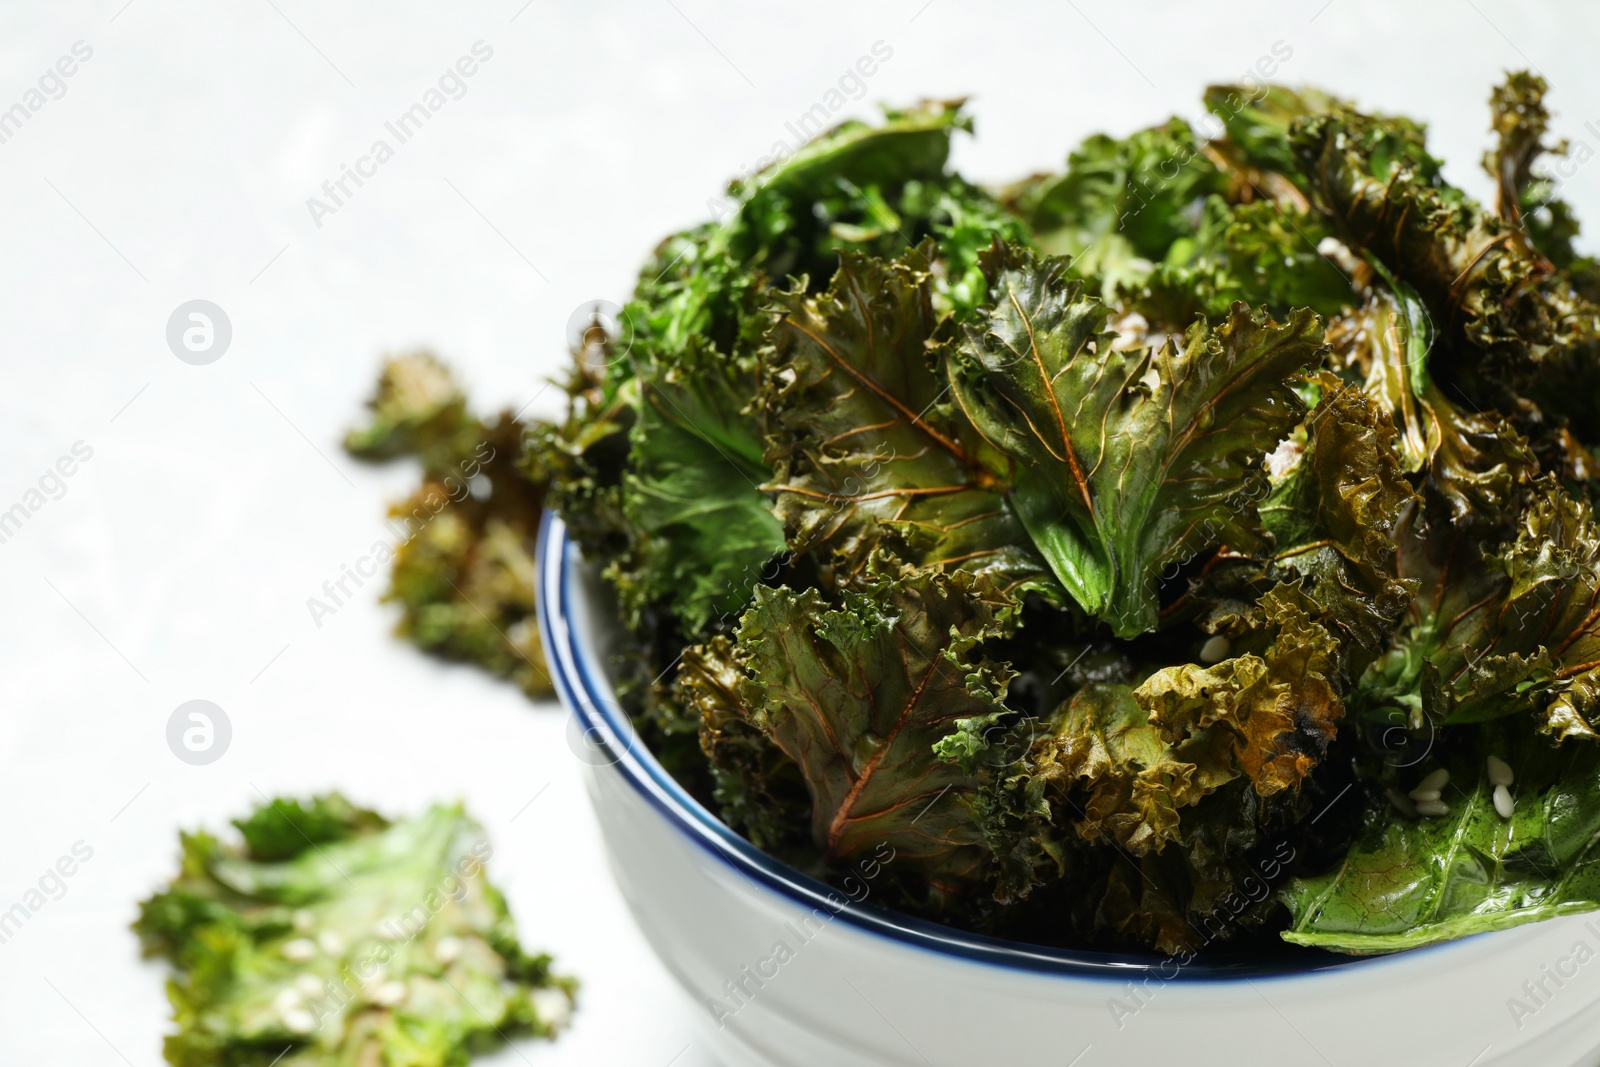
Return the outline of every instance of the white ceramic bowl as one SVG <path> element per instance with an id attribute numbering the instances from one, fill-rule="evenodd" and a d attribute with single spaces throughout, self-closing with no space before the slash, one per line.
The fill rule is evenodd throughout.
<path id="1" fill-rule="evenodd" d="M 568 737 L 589 767 L 590 790 L 614 873 L 642 931 L 688 996 L 722 1062 L 780 1067 L 970 1067 L 989 1064 L 1091 1067 L 1099 1065 L 1416 1067 L 1576 1067 L 1600 1063 L 1600 917 L 1573 916 L 1391 956 L 1358 960 L 1287 952 L 1273 962 L 1192 963 L 1041 948 L 954 931 L 874 906 L 869 876 L 857 880 L 849 894 L 815 881 L 752 847 L 686 793 L 638 742 L 607 678 L 608 647 L 616 632 L 600 582 L 584 567 L 559 518 L 547 516 L 539 547 L 540 625 L 559 695 L 573 717 Z"/>

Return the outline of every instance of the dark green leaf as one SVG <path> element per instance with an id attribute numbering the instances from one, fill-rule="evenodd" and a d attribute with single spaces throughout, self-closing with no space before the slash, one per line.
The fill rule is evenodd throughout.
<path id="1" fill-rule="evenodd" d="M 739 631 L 739 643 L 750 673 L 742 701 L 750 719 L 799 766 L 812 798 L 811 833 L 815 846 L 830 864 L 846 864 L 887 844 L 894 851 L 896 871 L 915 871 L 934 907 L 948 903 L 986 874 L 988 850 L 963 801 L 977 782 L 955 764 L 932 759 L 932 747 L 962 720 L 998 712 L 1012 671 L 985 659 L 977 647 L 1011 627 L 1016 607 L 970 574 L 916 571 L 902 578 L 880 577 L 860 593 L 845 592 L 840 608 L 831 608 L 815 593 L 761 588 Z"/>
<path id="2" fill-rule="evenodd" d="M 1600 855 L 1593 847 L 1600 834 L 1600 745 L 1569 745 L 1556 752 L 1526 728 L 1510 732 L 1479 730 L 1472 739 L 1452 745 L 1438 764 L 1451 772 L 1444 798 L 1451 811 L 1445 817 L 1411 820 L 1398 813 L 1377 789 L 1365 829 L 1341 864 L 1324 874 L 1294 881 L 1282 896 L 1294 916 L 1285 940 L 1355 954 L 1389 952 L 1600 907 Z M 1507 821 L 1495 812 L 1484 759 L 1492 754 L 1507 760 L 1514 773 L 1515 814 Z M 1435 764 L 1417 768 L 1416 779 Z"/>
<path id="3" fill-rule="evenodd" d="M 951 362 L 954 390 L 961 405 L 992 445 L 1019 463 L 1012 503 L 1057 577 L 1085 610 L 1105 620 L 1120 637 L 1153 630 L 1157 615 L 1156 581 L 1163 569 L 1220 543 L 1247 551 L 1265 544 L 1254 504 L 1268 489 L 1262 462 L 1305 412 L 1290 382 L 1317 356 L 1322 329 L 1311 312 L 1297 312 L 1283 326 L 1238 305 L 1218 328 L 1200 321 L 1160 347 L 1123 349 L 1105 328 L 1106 309 L 1067 276 L 1067 263 L 1007 250 L 991 267 L 995 305 L 983 330 L 968 326 Z"/>
<path id="4" fill-rule="evenodd" d="M 772 416 L 771 452 L 778 511 L 795 551 L 813 554 L 845 576 L 858 572 L 888 525 L 912 545 L 908 557 L 920 565 L 990 572 L 1007 587 L 1053 585 L 1021 524 L 1003 497 L 1003 485 L 982 440 L 948 399 L 950 389 L 928 349 L 935 327 L 928 277 L 916 267 L 917 253 L 889 264 L 846 253 L 829 291 L 813 298 L 794 291 L 773 294 L 781 315 L 772 331 L 772 361 L 766 405 Z"/>
<path id="5" fill-rule="evenodd" d="M 1007 200 L 1035 232 L 1038 247 L 1048 254 L 1072 256 L 1075 273 L 1095 281 L 1098 291 L 1109 297 L 1117 287 L 1137 283 L 1177 240 L 1190 236 L 1195 230 L 1192 208 L 1210 194 L 1223 192 L 1224 179 L 1184 121 L 1177 119 L 1119 140 L 1103 135 L 1092 136 L 1070 154 L 1064 174 L 1034 178 L 1008 191 Z"/>

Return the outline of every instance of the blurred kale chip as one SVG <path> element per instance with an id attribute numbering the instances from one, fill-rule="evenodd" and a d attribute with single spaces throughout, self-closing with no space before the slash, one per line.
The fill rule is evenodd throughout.
<path id="1" fill-rule="evenodd" d="M 416 492 L 390 509 L 388 527 L 397 539 L 386 600 L 398 602 L 403 610 L 397 631 L 423 649 L 449 659 L 472 662 L 519 685 L 531 697 L 545 697 L 553 692 L 537 628 L 535 597 L 535 546 L 546 488 L 519 469 L 525 426 L 507 411 L 488 422 L 473 415 L 449 370 L 430 354 L 420 353 L 387 360 L 369 407 L 372 419 L 346 436 L 345 449 L 363 459 L 380 462 L 410 455 L 421 462 L 423 478 Z"/>
<path id="2" fill-rule="evenodd" d="M 181 867 L 172 884 L 142 903 L 134 927 L 146 954 L 166 958 L 176 970 L 167 987 L 178 1031 L 166 1037 L 165 1056 L 174 1067 L 347 1067 L 366 1064 L 465 1065 L 472 1056 L 518 1036 L 554 1037 L 568 1023 L 574 1004 L 575 981 L 552 973 L 550 957 L 523 950 L 502 895 L 488 883 L 483 864 L 493 852 L 480 827 L 457 805 L 435 805 L 413 818 L 394 822 L 332 794 L 304 801 L 285 798 L 267 802 L 236 823 L 242 840 L 228 843 L 202 830 L 181 834 Z"/>

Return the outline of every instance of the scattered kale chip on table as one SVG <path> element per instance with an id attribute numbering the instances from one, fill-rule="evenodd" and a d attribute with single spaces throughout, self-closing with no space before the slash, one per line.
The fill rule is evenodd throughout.
<path id="1" fill-rule="evenodd" d="M 573 1010 L 575 982 L 552 973 L 550 958 L 523 950 L 503 898 L 488 882 L 482 865 L 492 851 L 480 827 L 457 806 L 435 805 L 411 819 L 394 822 L 332 794 L 307 800 L 273 799 L 235 823 L 242 840 L 229 844 L 204 831 L 183 834 L 181 869 L 171 884 L 141 904 L 135 927 L 147 954 L 166 957 L 176 969 L 168 987 L 178 1031 L 166 1038 L 165 1057 L 177 1067 L 316 1067 L 367 1064 L 462 1065 L 511 1036 L 553 1036 L 565 1026 Z"/>
<path id="2" fill-rule="evenodd" d="M 427 353 L 418 353 L 387 360 L 369 408 L 370 422 L 346 435 L 345 450 L 366 461 L 380 462 L 411 455 L 421 463 L 423 479 L 414 494 L 390 508 L 389 525 L 398 542 L 392 551 L 390 586 L 384 597 L 403 607 L 397 631 L 423 649 L 447 659 L 469 661 L 516 683 L 532 698 L 553 694 L 539 638 L 535 612 L 534 549 L 544 496 L 544 486 L 523 476 L 517 466 L 525 427 L 510 411 L 489 422 L 470 413 L 465 396 L 444 365 Z M 320 626 L 319 606 L 310 607 Z"/>

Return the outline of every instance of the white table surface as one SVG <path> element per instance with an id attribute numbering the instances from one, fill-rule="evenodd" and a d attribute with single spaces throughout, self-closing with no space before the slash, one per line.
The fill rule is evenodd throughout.
<path id="1" fill-rule="evenodd" d="M 549 950 L 585 983 L 575 1028 L 557 1043 L 524 1042 L 482 1063 L 708 1065 L 692 1015 L 634 928 L 611 882 L 558 706 L 530 704 L 512 687 L 421 657 L 395 639 L 375 581 L 318 628 L 305 601 L 383 535 L 382 507 L 413 484 L 414 469 L 358 466 L 336 447 L 371 386 L 380 354 L 428 345 L 455 363 L 480 405 L 556 409 L 541 380 L 561 367 L 566 318 L 585 300 L 624 299 L 638 263 L 659 236 L 702 218 L 727 177 L 751 165 L 878 40 L 894 52 L 842 114 L 865 114 L 872 101 L 972 94 L 980 137 L 956 149 L 969 175 L 993 181 L 1057 165 L 1080 136 L 1199 114 L 1198 90 L 1209 81 L 1237 78 L 1280 41 L 1293 51 L 1279 74 L 1430 120 L 1452 179 L 1485 194 L 1486 94 L 1504 67 L 1533 64 L 1552 80 L 1559 133 L 1600 149 L 1600 84 L 1592 75 L 1600 13 L 1558 3 L 1307 0 L 1276 4 L 879 2 L 778 5 L 686 0 L 440 4 L 107 0 L 0 8 L 0 110 L 18 101 L 79 40 L 94 53 L 0 150 L 0 366 L 0 512 L 17 502 L 79 440 L 94 454 L 0 551 L 0 843 L 0 911 L 80 839 L 94 855 L 0 952 L 0 1063 L 157 1065 L 168 1016 L 161 966 L 140 961 L 128 927 L 138 901 L 173 871 L 178 828 L 221 824 L 265 794 L 340 788 L 356 800 L 398 812 L 459 795 L 488 827 L 497 852 L 491 864 L 530 946 Z M 319 228 L 305 205 L 478 40 L 494 54 L 437 115 Z M 231 749 L 210 767 L 179 763 L 163 740 L 168 714 L 193 697 L 221 704 L 235 727 Z M 169 313 L 199 296 L 222 305 L 234 326 L 231 350 L 209 367 L 182 364 L 164 344 Z M 1600 166 L 1576 168 L 1567 195 L 1594 218 L 1600 186 Z"/>

